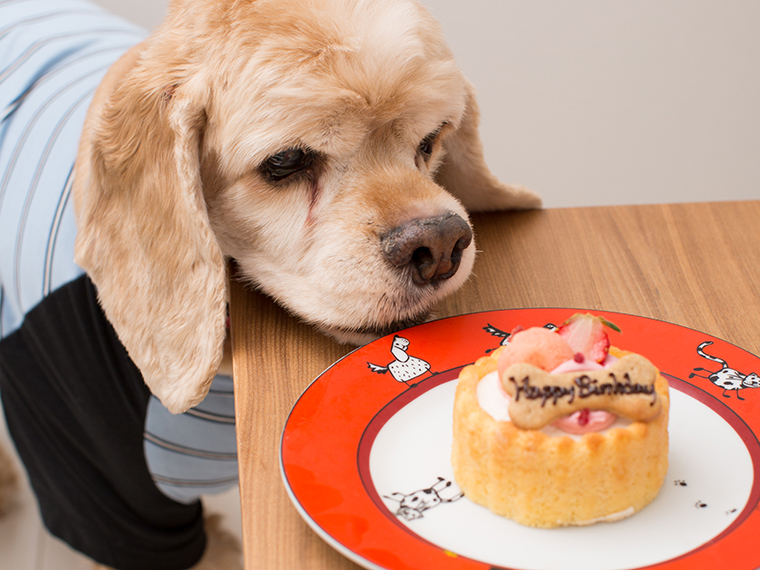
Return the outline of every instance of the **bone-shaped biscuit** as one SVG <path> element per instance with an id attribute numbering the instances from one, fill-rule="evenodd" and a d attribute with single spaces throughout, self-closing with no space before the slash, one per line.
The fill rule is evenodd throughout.
<path id="1" fill-rule="evenodd" d="M 594 410 L 602 409 L 635 421 L 652 421 L 660 413 L 661 403 L 655 390 L 655 383 L 659 374 L 657 368 L 643 356 L 630 354 L 621 358 L 608 368 L 590 371 L 551 374 L 529 364 L 521 363 L 513 364 L 504 371 L 501 380 L 503 387 L 511 397 L 509 412 L 512 422 L 518 427 L 524 429 L 539 429 L 558 418 L 586 408 Z"/>

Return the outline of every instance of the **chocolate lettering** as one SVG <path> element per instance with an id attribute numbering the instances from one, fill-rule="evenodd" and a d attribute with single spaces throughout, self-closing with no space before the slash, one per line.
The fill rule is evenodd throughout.
<path id="1" fill-rule="evenodd" d="M 643 394 L 652 395 L 652 400 L 649 404 L 653 406 L 656 402 L 657 396 L 654 384 L 645 384 L 633 383 L 628 373 L 623 374 L 625 382 L 620 382 L 612 371 L 609 375 L 613 382 L 607 382 L 601 383 L 585 374 L 574 379 L 574 383 L 578 386 L 578 394 L 579 398 L 586 398 L 594 396 L 611 395 L 632 395 Z"/>
<path id="2" fill-rule="evenodd" d="M 660 414 L 661 403 L 654 385 L 659 376 L 657 369 L 646 359 L 638 355 L 626 355 L 607 368 L 589 371 L 552 374 L 525 363 L 512 364 L 502 375 L 502 386 L 512 399 L 508 410 L 515 425 L 524 429 L 537 429 L 564 415 L 568 415 L 581 409 L 603 409 L 636 421 L 651 421 Z"/>
<path id="3" fill-rule="evenodd" d="M 567 387 L 554 385 L 534 386 L 530 385 L 530 376 L 525 376 L 522 380 L 522 385 L 519 384 L 514 377 L 509 377 L 509 381 L 515 385 L 515 392 L 514 401 L 519 402 L 521 396 L 529 400 L 534 400 L 541 399 L 541 407 L 544 407 L 547 401 L 551 400 L 553 405 L 557 405 L 560 399 L 568 396 L 567 404 L 571 404 L 575 398 L 575 387 L 571 386 Z"/>

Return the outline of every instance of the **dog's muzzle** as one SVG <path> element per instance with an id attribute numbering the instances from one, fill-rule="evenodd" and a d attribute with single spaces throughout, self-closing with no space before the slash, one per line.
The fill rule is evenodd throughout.
<path id="1" fill-rule="evenodd" d="M 452 277 L 459 268 L 463 252 L 472 242 L 472 231 L 468 223 L 453 211 L 436 217 L 408 221 L 381 236 L 381 246 L 384 254 L 393 266 L 403 269 L 408 267 L 414 283 L 420 286 L 437 283 Z"/>

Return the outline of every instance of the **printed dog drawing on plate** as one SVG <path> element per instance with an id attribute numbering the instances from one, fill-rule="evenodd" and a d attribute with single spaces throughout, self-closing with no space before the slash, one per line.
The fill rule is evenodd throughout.
<path id="1" fill-rule="evenodd" d="M 697 348 L 697 353 L 702 357 L 706 359 L 717 363 L 721 365 L 720 369 L 714 372 L 701 367 L 695 367 L 689 377 L 692 378 L 696 376 L 707 379 L 717 386 L 723 389 L 723 397 L 730 398 L 730 392 L 736 392 L 737 399 L 744 400 L 738 392 L 744 389 L 760 387 L 760 376 L 754 372 L 748 374 L 744 374 L 728 366 L 726 361 L 718 357 L 709 354 L 704 351 L 706 347 L 712 345 L 713 341 L 707 341 L 700 344 Z M 707 376 L 696 373 L 698 372 L 707 372 Z"/>
<path id="2" fill-rule="evenodd" d="M 385 498 L 398 502 L 399 505 L 396 511 L 396 516 L 401 517 L 408 521 L 418 519 L 423 517 L 423 512 L 444 503 L 449 503 L 457 501 L 465 495 L 460 491 L 450 497 L 445 497 L 441 496 L 441 492 L 450 487 L 453 483 L 439 476 L 437 482 L 430 487 L 418 490 L 408 494 L 398 492 L 394 492 L 391 496 L 385 496 Z"/>
<path id="3" fill-rule="evenodd" d="M 407 353 L 410 344 L 409 340 L 396 334 L 393 339 L 390 351 L 395 360 L 384 366 L 378 365 L 368 362 L 367 364 L 371 371 L 380 374 L 384 374 L 389 372 L 394 379 L 399 382 L 406 383 L 422 376 L 426 373 L 430 371 L 431 365 L 425 360 L 412 356 Z"/>

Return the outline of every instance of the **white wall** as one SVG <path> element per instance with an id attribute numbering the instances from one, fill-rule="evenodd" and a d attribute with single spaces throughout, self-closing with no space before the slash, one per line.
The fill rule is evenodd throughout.
<path id="1" fill-rule="evenodd" d="M 760 3 L 755 0 L 469 0 L 423 0 L 438 19 L 462 68 L 478 90 L 482 114 L 481 132 L 491 168 L 503 181 L 523 183 L 541 193 L 547 207 L 741 199 L 760 199 Z M 97 0 L 101 4 L 151 29 L 161 20 L 165 4 L 159 0 Z"/>
<path id="2" fill-rule="evenodd" d="M 162 21 L 168 2 L 167 0 L 89 0 L 144 27 L 149 30 L 154 28 Z"/>

